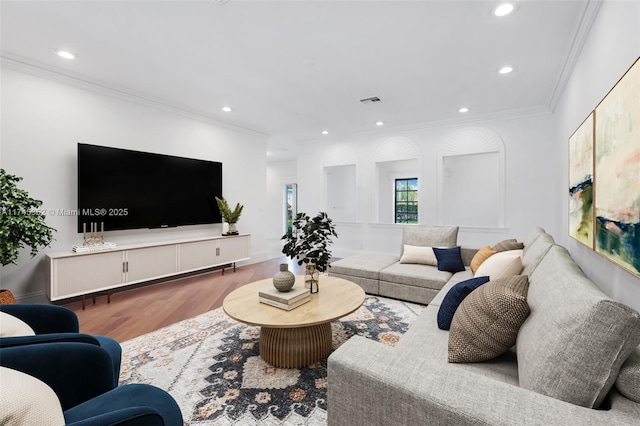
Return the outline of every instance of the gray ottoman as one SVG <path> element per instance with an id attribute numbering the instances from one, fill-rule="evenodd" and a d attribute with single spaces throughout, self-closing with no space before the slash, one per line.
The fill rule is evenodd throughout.
<path id="1" fill-rule="evenodd" d="M 329 268 L 329 275 L 349 280 L 361 286 L 366 293 L 379 295 L 379 275 L 380 271 L 399 261 L 399 257 L 387 254 L 371 253 L 362 253 L 345 258 L 331 263 L 331 268 Z"/>

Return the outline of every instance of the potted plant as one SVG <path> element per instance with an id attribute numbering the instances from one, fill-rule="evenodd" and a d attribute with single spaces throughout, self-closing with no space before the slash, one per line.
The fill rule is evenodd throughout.
<path id="1" fill-rule="evenodd" d="M 0 261 L 3 266 L 10 264 L 16 264 L 20 249 L 24 247 L 31 247 L 31 257 L 35 256 L 42 247 L 49 246 L 53 239 L 53 233 L 55 229 L 45 225 L 45 214 L 40 209 L 42 201 L 31 198 L 27 191 L 18 188 L 17 184 L 22 178 L 6 173 L 4 169 L 0 169 Z"/>
<path id="2" fill-rule="evenodd" d="M 332 244 L 332 237 L 337 237 L 335 230 L 335 226 L 332 221 L 328 216 L 326 212 L 321 212 L 312 218 L 303 212 L 299 212 L 293 222 L 291 231 L 285 234 L 282 238 L 285 242 L 282 252 L 292 259 L 297 258 L 298 265 L 306 264 L 307 275 L 312 275 L 304 280 L 308 282 L 313 292 L 314 284 L 317 292 L 317 283 L 319 272 L 325 272 L 330 266 L 329 261 L 331 257 L 331 252 L 328 247 Z"/>
<path id="3" fill-rule="evenodd" d="M 229 224 L 227 235 L 237 235 L 238 233 L 235 226 L 239 219 L 241 215 L 244 206 L 237 203 L 234 209 L 231 210 L 226 200 L 222 198 L 215 197 L 217 204 L 223 218 L 223 220 Z"/>

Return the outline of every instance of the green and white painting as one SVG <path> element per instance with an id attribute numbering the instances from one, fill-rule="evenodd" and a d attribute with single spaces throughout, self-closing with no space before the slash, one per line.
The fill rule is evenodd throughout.
<path id="1" fill-rule="evenodd" d="M 594 120 L 592 112 L 569 139 L 569 232 L 570 236 L 589 247 L 593 249 L 593 229 L 594 225 L 593 206 L 593 172 Z"/>
<path id="2" fill-rule="evenodd" d="M 595 113 L 595 250 L 636 275 L 640 276 L 640 60 L 633 65 L 597 107 Z"/>

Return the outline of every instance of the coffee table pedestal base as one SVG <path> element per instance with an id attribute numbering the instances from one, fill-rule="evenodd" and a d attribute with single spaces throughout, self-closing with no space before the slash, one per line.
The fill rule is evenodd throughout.
<path id="1" fill-rule="evenodd" d="M 314 363 L 328 356 L 332 348 L 332 341 L 331 324 L 328 322 L 312 326 L 293 328 L 277 328 L 261 327 L 259 347 L 260 356 L 268 363 L 276 367 L 287 368 L 296 368 Z"/>

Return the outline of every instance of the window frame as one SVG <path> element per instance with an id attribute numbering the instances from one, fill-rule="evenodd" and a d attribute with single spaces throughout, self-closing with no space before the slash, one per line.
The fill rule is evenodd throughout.
<path id="1" fill-rule="evenodd" d="M 393 189 L 394 193 L 393 198 L 394 220 L 394 224 L 419 224 L 419 181 L 417 176 L 415 177 L 400 177 L 394 178 L 394 185 Z M 399 221 L 398 213 L 404 213 L 406 218 L 404 221 Z M 415 181 L 415 189 L 409 189 L 410 181 Z M 398 184 L 404 182 L 405 190 L 398 189 Z M 403 212 L 398 209 L 398 205 L 403 205 L 407 208 Z M 398 194 L 406 194 L 403 201 L 398 199 Z M 410 212 L 409 206 L 415 206 L 415 212 Z M 414 221 L 410 220 L 408 216 L 414 217 Z M 409 194 L 415 194 L 413 197 Z"/>

